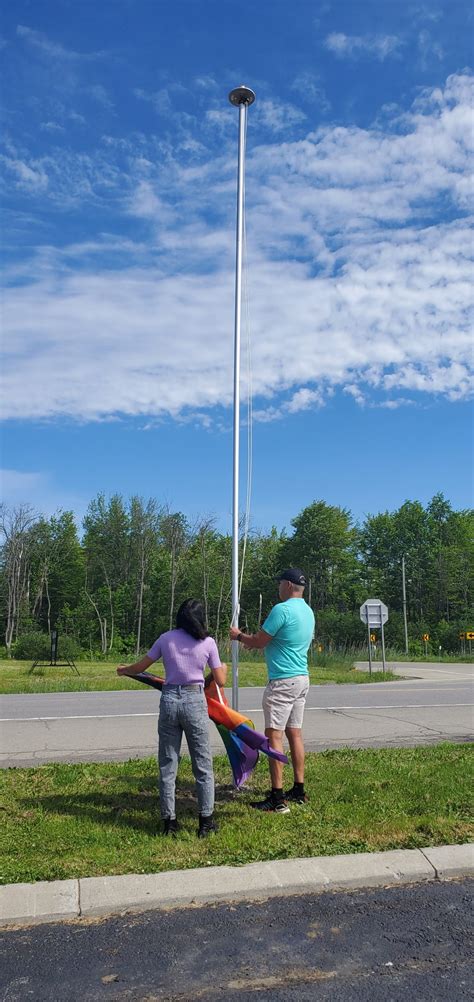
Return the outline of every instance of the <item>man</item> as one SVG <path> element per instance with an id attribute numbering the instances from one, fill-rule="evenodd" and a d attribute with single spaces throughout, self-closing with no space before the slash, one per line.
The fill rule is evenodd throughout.
<path id="1" fill-rule="evenodd" d="M 268 797 L 251 805 L 259 810 L 286 813 L 290 812 L 287 801 L 302 804 L 308 800 L 304 788 L 304 747 L 302 733 L 303 715 L 309 684 L 307 653 L 313 637 L 315 622 L 313 612 L 302 597 L 306 581 L 304 573 L 298 568 L 288 568 L 278 577 L 280 602 L 274 606 L 259 631 L 252 635 L 243 634 L 237 627 L 230 627 L 231 640 L 238 640 L 245 648 L 263 650 L 267 666 L 269 680 L 265 689 L 262 702 L 265 722 L 265 732 L 272 748 L 283 752 L 283 734 L 286 733 L 290 748 L 294 778 L 293 786 L 287 793 L 283 793 L 283 764 L 275 760 L 269 760 L 272 789 Z"/>

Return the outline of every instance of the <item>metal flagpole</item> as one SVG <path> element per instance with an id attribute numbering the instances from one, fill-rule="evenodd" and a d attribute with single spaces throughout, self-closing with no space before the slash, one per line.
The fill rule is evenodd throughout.
<path id="1" fill-rule="evenodd" d="M 236 246 L 235 309 L 234 340 L 234 384 L 233 405 L 234 409 L 233 432 L 233 495 L 232 518 L 232 626 L 238 626 L 239 612 L 239 444 L 240 418 L 240 352 L 241 304 L 244 212 L 244 182 L 247 109 L 255 100 L 255 93 L 245 85 L 232 90 L 229 95 L 230 103 L 239 108 L 239 136 Z M 238 641 L 232 641 L 232 707 L 238 710 Z"/>

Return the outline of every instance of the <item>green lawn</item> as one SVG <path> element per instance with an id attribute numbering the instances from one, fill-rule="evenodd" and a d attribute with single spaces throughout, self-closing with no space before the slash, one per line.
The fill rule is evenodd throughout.
<path id="1" fill-rule="evenodd" d="M 229 770 L 226 758 L 215 759 L 219 833 L 207 840 L 196 839 L 197 813 L 189 760 L 183 757 L 179 770 L 177 809 L 182 828 L 176 841 L 158 837 L 159 815 L 156 788 L 156 764 L 153 759 L 117 764 L 54 764 L 34 769 L 11 769 L 0 772 L 0 878 L 2 882 L 45 880 L 92 875 L 163 871 L 217 864 L 240 864 L 260 860 L 406 848 L 468 841 L 472 836 L 472 745 L 445 744 L 427 748 L 367 750 L 345 749 L 307 755 L 307 787 L 311 803 L 292 807 L 290 815 L 263 815 L 247 806 L 252 796 L 261 795 L 268 787 L 267 761 L 260 761 L 253 777 L 251 790 L 236 795 L 229 785 Z"/>
<path id="2" fill-rule="evenodd" d="M 141 684 L 123 677 L 118 677 L 115 673 L 116 665 L 110 662 L 93 662 L 87 661 L 77 662 L 79 675 L 69 668 L 38 667 L 32 670 L 32 662 L 8 660 L 4 659 L 0 661 L 0 693 L 33 693 L 67 691 L 99 691 L 142 688 Z M 342 683 L 362 683 L 395 680 L 396 676 L 390 672 L 374 672 L 371 677 L 352 668 L 350 659 L 327 658 L 324 665 L 310 667 L 310 679 L 313 684 Z M 239 686 L 258 686 L 265 685 L 267 677 L 264 662 L 249 661 L 239 664 Z M 155 667 L 156 674 L 160 675 L 163 667 L 159 663 Z M 228 684 L 231 685 L 231 675 L 229 666 Z"/>

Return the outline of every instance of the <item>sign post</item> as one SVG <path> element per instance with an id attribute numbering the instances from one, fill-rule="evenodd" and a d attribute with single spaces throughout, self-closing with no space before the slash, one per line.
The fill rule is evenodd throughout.
<path id="1" fill-rule="evenodd" d="M 31 672 L 37 667 L 69 667 L 79 675 L 80 674 L 73 659 L 66 657 L 63 662 L 58 661 L 58 633 L 57 629 L 52 629 L 50 637 L 50 662 L 41 661 L 39 658 L 32 663 Z"/>
<path id="2" fill-rule="evenodd" d="M 369 675 L 372 671 L 371 644 L 371 629 L 381 629 L 381 638 L 383 671 L 386 671 L 384 630 L 384 625 L 388 620 L 388 610 L 386 605 L 379 599 L 368 599 L 360 608 L 360 620 L 367 625 L 368 637 L 369 667 Z"/>
<path id="3" fill-rule="evenodd" d="M 469 642 L 469 655 L 471 658 L 472 654 L 472 642 L 474 639 L 474 631 L 466 631 L 465 637 Z"/>
<path id="4" fill-rule="evenodd" d="M 424 633 L 422 638 L 424 643 L 425 649 L 425 656 L 427 656 L 428 655 L 427 644 L 430 638 L 429 634 L 428 633 Z"/>

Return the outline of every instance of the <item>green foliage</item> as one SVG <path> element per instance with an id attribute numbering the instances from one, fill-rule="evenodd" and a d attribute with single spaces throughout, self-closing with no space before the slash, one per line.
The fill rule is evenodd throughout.
<path id="1" fill-rule="evenodd" d="M 79 540 L 72 512 L 59 512 L 50 519 L 36 518 L 28 506 L 5 521 L 0 576 L 0 606 L 8 651 L 27 634 L 47 635 L 56 626 L 63 641 L 69 637 L 91 657 L 134 657 L 150 646 L 158 634 L 174 625 L 177 608 L 184 599 L 194 595 L 203 599 L 209 626 L 228 658 L 227 639 L 231 616 L 231 537 L 217 532 L 213 516 L 202 517 L 192 527 L 184 514 L 150 499 L 97 496 L 86 510 L 83 539 Z M 430 633 L 429 653 L 460 652 L 459 633 L 473 628 L 472 599 L 474 588 L 474 512 L 454 510 L 442 494 L 436 494 L 426 507 L 417 501 L 407 501 L 396 511 L 370 515 L 357 527 L 349 511 L 316 499 L 293 518 L 290 532 L 249 533 L 242 578 L 240 621 L 243 630 L 256 632 L 277 599 L 276 575 L 287 565 L 303 566 L 309 581 L 305 596 L 316 613 L 316 641 L 341 652 L 366 644 L 365 630 L 359 619 L 359 605 L 369 597 L 379 597 L 388 605 L 390 614 L 385 633 L 387 646 L 403 651 L 405 645 L 400 562 L 405 558 L 409 639 L 413 650 L 423 654 L 422 633 Z"/>
<path id="2" fill-rule="evenodd" d="M 22 660 L 44 660 L 50 657 L 51 643 L 49 635 L 38 631 L 23 634 L 12 646 L 12 655 L 15 659 Z"/>
<path id="3" fill-rule="evenodd" d="M 49 635 L 35 630 L 34 632 L 24 633 L 14 644 L 12 648 L 12 656 L 17 660 L 49 660 L 51 652 L 51 640 Z M 57 658 L 60 662 L 64 657 L 73 660 L 77 659 L 81 654 L 81 648 L 75 639 L 66 635 L 62 636 L 58 637 Z"/>
<path id="4" fill-rule="evenodd" d="M 315 609 L 325 609 L 328 605 L 341 612 L 353 607 L 356 601 L 358 574 L 356 547 L 357 536 L 350 513 L 345 509 L 327 505 L 324 501 L 317 501 L 304 509 L 292 522 L 295 531 L 288 541 L 283 551 L 286 564 L 300 566 L 306 570 L 312 582 L 312 604 Z"/>

